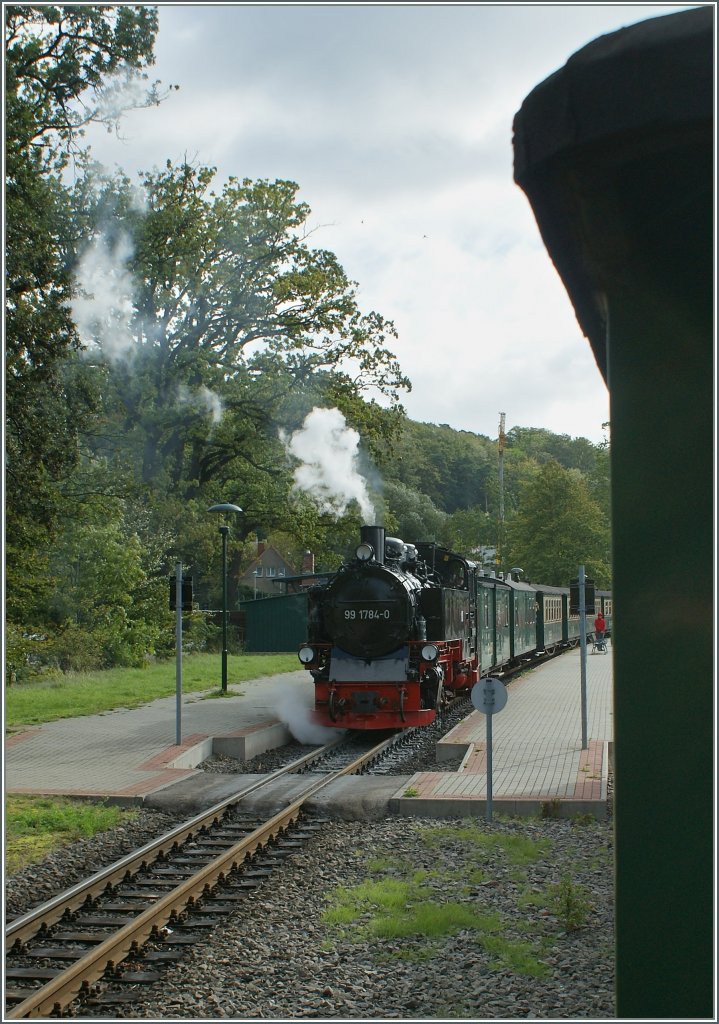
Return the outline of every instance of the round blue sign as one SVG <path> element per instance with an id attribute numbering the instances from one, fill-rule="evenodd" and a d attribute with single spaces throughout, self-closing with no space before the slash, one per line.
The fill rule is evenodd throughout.
<path id="1" fill-rule="evenodd" d="M 475 684 L 471 691 L 471 702 L 477 710 L 486 715 L 491 715 L 502 710 L 507 703 L 508 695 L 505 685 L 498 678 L 488 677 Z"/>

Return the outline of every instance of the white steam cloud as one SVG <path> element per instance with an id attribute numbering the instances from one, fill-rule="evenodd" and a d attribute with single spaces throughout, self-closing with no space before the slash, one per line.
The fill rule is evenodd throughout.
<path id="1" fill-rule="evenodd" d="M 178 389 L 178 399 L 180 403 L 202 408 L 210 414 L 213 425 L 219 423 L 222 418 L 224 408 L 220 397 L 203 384 L 199 389 L 192 391 L 184 385 L 180 385 Z"/>
<path id="2" fill-rule="evenodd" d="M 95 97 L 97 105 L 95 116 L 107 121 L 118 122 L 124 113 L 129 109 L 134 109 L 143 107 L 153 100 L 152 94 L 153 90 L 149 89 L 144 79 L 131 69 L 126 68 L 107 75 L 101 87 L 96 88 Z M 108 126 L 108 132 L 113 129 Z"/>
<path id="3" fill-rule="evenodd" d="M 72 314 L 82 342 L 90 348 L 100 348 L 108 360 L 116 362 L 129 359 L 134 351 L 134 339 L 131 326 L 135 310 L 134 303 L 135 290 L 132 276 L 126 265 L 132 254 L 132 245 L 127 235 L 121 234 L 112 247 L 102 235 L 97 236 L 82 255 L 75 272 L 75 282 L 78 293 L 71 303 Z"/>
<path id="4" fill-rule="evenodd" d="M 282 431 L 280 437 L 286 449 L 299 463 L 294 472 L 295 489 L 304 491 L 311 497 L 322 511 L 338 516 L 343 515 L 352 499 L 358 502 L 365 523 L 374 523 L 375 510 L 369 496 L 366 481 L 357 469 L 360 435 L 346 424 L 343 414 L 337 409 L 314 408 L 305 418 L 302 428 L 294 432 L 289 439 Z"/>
<path id="5" fill-rule="evenodd" d="M 311 721 L 310 714 L 312 709 L 313 693 L 302 690 L 288 683 L 286 688 L 280 687 L 275 692 L 276 703 L 274 709 L 278 719 L 284 723 L 296 741 L 308 745 L 321 745 L 329 743 L 345 734 L 346 730 L 322 726 Z"/>

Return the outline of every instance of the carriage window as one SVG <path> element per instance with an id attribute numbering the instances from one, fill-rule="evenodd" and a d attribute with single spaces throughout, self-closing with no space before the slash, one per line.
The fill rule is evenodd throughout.
<path id="1" fill-rule="evenodd" d="M 545 618 L 547 622 L 552 622 L 559 621 L 561 616 L 560 607 L 561 609 L 561 599 L 553 598 L 547 598 L 546 613 Z"/>

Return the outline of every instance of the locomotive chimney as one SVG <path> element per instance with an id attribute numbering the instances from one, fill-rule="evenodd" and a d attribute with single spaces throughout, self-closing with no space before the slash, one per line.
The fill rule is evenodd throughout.
<path id="1" fill-rule="evenodd" d="M 378 563 L 384 564 L 385 532 L 385 528 L 381 526 L 361 526 L 361 542 L 372 544 L 375 554 L 375 558 Z"/>

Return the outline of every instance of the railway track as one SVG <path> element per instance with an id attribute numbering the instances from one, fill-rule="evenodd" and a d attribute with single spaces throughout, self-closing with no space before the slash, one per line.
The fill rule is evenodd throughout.
<path id="1" fill-rule="evenodd" d="M 377 741 L 368 733 L 355 733 L 307 753 L 177 827 L 166 834 L 9 923 L 6 928 L 5 1020 L 64 1015 L 73 1002 L 91 998 L 100 1009 L 111 1001 L 96 990 L 102 979 L 124 986 L 157 979 L 156 967 L 180 958 L 187 945 L 192 945 L 236 908 L 237 901 L 271 875 L 278 862 L 301 847 L 322 825 L 304 814 L 304 805 L 312 796 L 345 774 L 388 774 L 400 767 L 407 756 L 438 739 L 431 728 L 403 730 Z M 292 803 L 263 822 L 243 815 L 242 800 L 286 774 L 309 775 L 306 786 Z M 440 735 L 472 710 L 470 699 L 460 698 L 444 711 L 436 726 Z M 113 1002 L 132 1001 L 133 994 L 114 993 Z M 506 680 L 527 668 L 523 664 L 504 676 Z"/>
<path id="2" fill-rule="evenodd" d="M 208 927 L 214 927 L 236 907 L 237 900 L 271 874 L 278 861 L 300 847 L 320 826 L 317 821 L 305 820 L 303 806 L 309 798 L 343 775 L 360 773 L 405 739 L 402 733 L 377 741 L 367 737 L 337 740 L 281 768 L 38 907 L 10 922 L 6 928 L 5 1019 L 9 1020 L 62 1015 L 72 1003 L 92 995 L 101 1006 L 103 997 L 92 990 L 103 979 L 131 983 L 141 980 L 154 980 L 153 967 L 180 958 L 183 948 L 199 940 Z M 242 799 L 284 774 L 308 774 L 306 787 L 292 803 L 262 822 L 248 818 L 242 814 Z"/>

